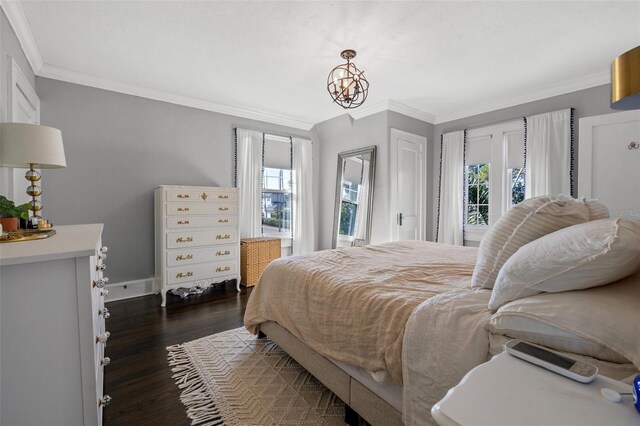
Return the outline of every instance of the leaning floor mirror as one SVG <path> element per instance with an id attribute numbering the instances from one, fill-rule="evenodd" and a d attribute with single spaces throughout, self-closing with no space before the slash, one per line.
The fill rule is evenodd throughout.
<path id="1" fill-rule="evenodd" d="M 370 241 L 376 159 L 376 145 L 364 148 L 338 153 L 338 163 L 336 183 L 336 194 L 332 248 L 338 248 L 368 245 Z"/>

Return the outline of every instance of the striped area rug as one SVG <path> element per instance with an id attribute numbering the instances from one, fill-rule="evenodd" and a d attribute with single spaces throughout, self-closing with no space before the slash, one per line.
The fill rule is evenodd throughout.
<path id="1" fill-rule="evenodd" d="M 344 403 L 268 338 L 259 339 L 242 328 L 238 328 L 182 344 L 168 347 L 168 360 L 175 380 L 181 391 L 181 399 L 194 425 L 344 425 Z"/>

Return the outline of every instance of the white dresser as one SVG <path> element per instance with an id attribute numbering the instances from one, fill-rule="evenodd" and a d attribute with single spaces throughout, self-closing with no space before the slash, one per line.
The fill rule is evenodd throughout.
<path id="1" fill-rule="evenodd" d="M 0 244 L 0 426 L 21 425 L 102 425 L 102 408 L 111 400 L 103 391 L 103 371 L 109 360 L 104 357 L 104 348 L 109 335 L 105 330 L 105 318 L 109 315 L 104 306 L 105 291 L 103 287 L 107 280 L 103 275 L 106 248 L 101 247 L 102 224 L 55 227 L 57 234 L 44 240 Z"/>
<path id="2" fill-rule="evenodd" d="M 197 284 L 204 286 L 235 278 L 238 292 L 240 288 L 240 274 L 238 212 L 238 188 L 205 187 L 195 186 L 160 186 L 155 189 L 155 215 L 156 275 L 162 296 L 162 306 L 166 306 L 166 292 L 173 288 L 190 287 Z"/>

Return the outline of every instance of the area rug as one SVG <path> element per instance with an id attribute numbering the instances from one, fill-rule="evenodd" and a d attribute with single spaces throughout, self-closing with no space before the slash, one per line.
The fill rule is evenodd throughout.
<path id="1" fill-rule="evenodd" d="M 193 425 L 344 425 L 344 403 L 267 337 L 259 339 L 242 328 L 238 328 L 182 344 L 168 347 L 168 357 L 175 381 L 181 390 L 181 400 Z"/>

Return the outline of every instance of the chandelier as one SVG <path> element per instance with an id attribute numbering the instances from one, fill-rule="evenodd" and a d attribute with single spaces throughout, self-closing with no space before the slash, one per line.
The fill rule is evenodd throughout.
<path id="1" fill-rule="evenodd" d="M 363 75 L 364 71 L 359 70 L 351 61 L 356 55 L 356 51 L 349 49 L 341 52 L 341 57 L 347 60 L 346 64 L 341 64 L 335 67 L 329 74 L 327 82 L 327 89 L 334 102 L 346 109 L 356 108 L 364 103 L 367 97 L 369 87 L 369 83 Z"/>

